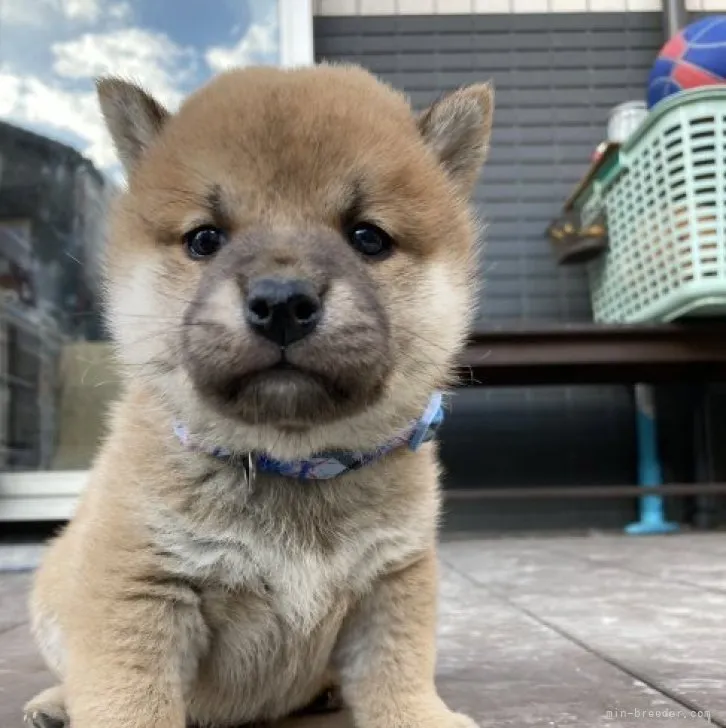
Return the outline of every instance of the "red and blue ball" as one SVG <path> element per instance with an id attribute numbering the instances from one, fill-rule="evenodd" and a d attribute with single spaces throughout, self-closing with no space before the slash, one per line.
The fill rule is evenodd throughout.
<path id="1" fill-rule="evenodd" d="M 665 98 L 681 91 L 705 86 L 726 84 L 726 15 L 708 16 L 690 25 L 674 36 L 663 46 L 651 71 L 648 84 L 648 105 L 650 109 Z"/>

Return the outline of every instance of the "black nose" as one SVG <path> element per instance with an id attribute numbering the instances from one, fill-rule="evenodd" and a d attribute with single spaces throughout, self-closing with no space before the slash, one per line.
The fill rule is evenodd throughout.
<path id="1" fill-rule="evenodd" d="M 245 312 L 247 321 L 253 330 L 281 347 L 288 346 L 310 334 L 316 327 L 321 317 L 322 307 L 320 298 L 308 282 L 294 279 L 261 279 L 252 283 L 249 290 Z"/>

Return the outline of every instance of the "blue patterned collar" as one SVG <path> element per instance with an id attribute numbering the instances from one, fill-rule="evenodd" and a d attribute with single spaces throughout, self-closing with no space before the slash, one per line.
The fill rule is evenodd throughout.
<path id="1" fill-rule="evenodd" d="M 175 424 L 174 431 L 182 445 L 188 449 L 203 452 L 215 458 L 241 466 L 245 471 L 248 481 L 252 481 L 257 471 L 289 477 L 300 480 L 328 480 L 361 468 L 380 459 L 397 448 L 406 446 L 413 451 L 418 450 L 422 444 L 433 439 L 444 418 L 443 397 L 441 392 L 434 392 L 422 416 L 395 437 L 370 452 L 340 451 L 329 451 L 318 453 L 307 459 L 284 461 L 275 459 L 263 453 L 237 453 L 225 448 L 204 448 L 194 443 L 186 427 L 179 423 Z"/>

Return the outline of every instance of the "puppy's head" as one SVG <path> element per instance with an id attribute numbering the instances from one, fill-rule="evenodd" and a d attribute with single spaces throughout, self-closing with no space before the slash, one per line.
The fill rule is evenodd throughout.
<path id="1" fill-rule="evenodd" d="M 450 93 L 417 118 L 403 97 L 360 68 L 323 66 L 289 71 L 256 68 L 225 73 L 193 95 L 172 116 L 138 87 L 117 79 L 103 79 L 98 86 L 102 110 L 128 176 L 128 189 L 119 197 L 112 219 L 107 268 L 107 307 L 110 326 L 130 376 L 148 379 L 180 418 L 211 437 L 289 454 L 318 446 L 368 446 L 421 412 L 432 389 L 444 385 L 466 332 L 474 293 L 475 231 L 466 204 L 489 145 L 493 94 L 486 84 Z"/>

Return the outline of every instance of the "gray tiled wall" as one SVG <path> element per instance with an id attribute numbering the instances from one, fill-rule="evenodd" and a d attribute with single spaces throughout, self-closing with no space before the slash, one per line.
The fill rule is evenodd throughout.
<path id="1" fill-rule="evenodd" d="M 496 84 L 497 106 L 491 156 L 476 193 L 476 202 L 488 223 L 486 251 L 482 264 L 483 285 L 479 319 L 480 327 L 520 322 L 589 320 L 590 313 L 586 282 L 582 270 L 560 268 L 554 264 L 543 232 L 586 167 L 594 147 L 604 138 L 609 110 L 620 101 L 643 97 L 648 70 L 662 42 L 661 19 L 657 13 L 318 18 L 315 23 L 316 52 L 320 58 L 360 63 L 408 93 L 419 109 L 444 91 L 466 83 L 491 78 Z M 451 483 L 461 487 L 494 485 L 635 482 L 631 400 L 626 388 L 587 387 L 472 392 L 460 395 L 444 433 L 443 449 Z M 632 502 L 587 504 L 580 512 L 588 523 L 612 523 L 631 517 Z M 522 506 L 486 506 L 495 523 L 523 517 Z M 572 523 L 578 523 L 577 507 L 561 504 L 558 513 L 574 513 Z M 548 509 L 536 503 L 532 509 L 534 521 Z"/>

